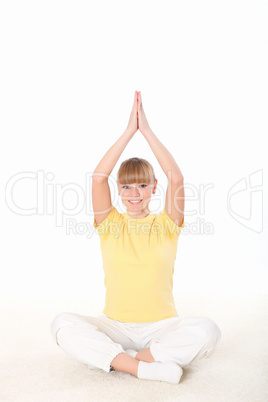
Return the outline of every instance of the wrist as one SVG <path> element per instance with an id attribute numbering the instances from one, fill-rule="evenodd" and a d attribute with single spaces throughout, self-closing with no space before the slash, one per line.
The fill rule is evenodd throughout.
<path id="1" fill-rule="evenodd" d="M 135 134 L 137 130 L 135 132 L 132 128 L 128 127 L 127 127 L 124 133 L 129 136 L 131 137 L 135 135 L 133 134 Z"/>
<path id="2" fill-rule="evenodd" d="M 142 130 L 142 134 L 145 136 L 150 135 L 153 133 L 150 127 L 146 127 L 148 128 Z"/>

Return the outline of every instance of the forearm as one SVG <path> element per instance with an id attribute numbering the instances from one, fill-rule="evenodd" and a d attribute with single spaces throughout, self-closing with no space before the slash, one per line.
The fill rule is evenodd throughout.
<path id="1" fill-rule="evenodd" d="M 156 136 L 151 129 L 147 129 L 143 134 L 148 142 L 158 161 L 161 167 L 168 178 L 168 181 L 179 182 L 183 179 L 183 175 L 180 169 L 172 155 Z"/>
<path id="2" fill-rule="evenodd" d="M 102 179 L 108 179 L 108 178 L 116 164 L 120 156 L 128 143 L 135 133 L 133 133 L 129 130 L 127 128 L 124 132 L 114 144 L 109 149 L 105 154 L 95 169 L 93 174 L 93 178 Z"/>

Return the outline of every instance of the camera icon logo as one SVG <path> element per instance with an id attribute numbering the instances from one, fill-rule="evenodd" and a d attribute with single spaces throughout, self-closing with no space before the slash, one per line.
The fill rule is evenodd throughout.
<path id="1" fill-rule="evenodd" d="M 231 187 L 227 195 L 227 207 L 230 214 L 236 221 L 245 227 L 257 233 L 261 233 L 263 229 L 263 170 L 261 169 L 250 174 L 249 176 L 238 181 Z"/>

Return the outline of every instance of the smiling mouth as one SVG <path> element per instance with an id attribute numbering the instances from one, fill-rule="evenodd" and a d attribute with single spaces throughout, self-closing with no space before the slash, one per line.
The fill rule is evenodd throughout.
<path id="1" fill-rule="evenodd" d="M 127 201 L 133 205 L 139 204 L 143 201 L 141 200 L 139 201 Z"/>

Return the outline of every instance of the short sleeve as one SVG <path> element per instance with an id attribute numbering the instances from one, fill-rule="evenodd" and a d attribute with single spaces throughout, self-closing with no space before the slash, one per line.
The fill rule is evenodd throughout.
<path id="1" fill-rule="evenodd" d="M 113 228 L 115 232 L 117 226 L 120 220 L 121 216 L 121 215 L 113 205 L 112 208 L 110 212 L 104 220 L 98 225 L 97 224 L 95 217 L 93 225 L 94 227 L 97 231 L 99 235 L 103 234 L 107 234 L 108 232 L 112 232 Z"/>
<path id="2" fill-rule="evenodd" d="M 166 212 L 165 207 L 161 212 L 160 214 L 163 226 L 164 226 L 165 232 L 171 236 L 175 236 L 180 234 L 181 230 L 184 226 L 184 217 L 180 226 L 177 225 L 169 216 Z"/>

